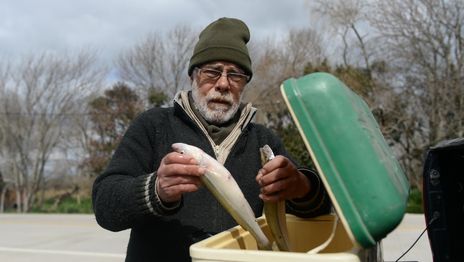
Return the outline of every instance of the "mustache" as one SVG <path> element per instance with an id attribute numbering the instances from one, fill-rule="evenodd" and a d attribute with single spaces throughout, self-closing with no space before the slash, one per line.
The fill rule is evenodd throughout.
<path id="1" fill-rule="evenodd" d="M 224 94 L 209 94 L 205 97 L 207 102 L 214 101 L 214 102 L 218 102 L 232 104 L 234 103 L 232 96 L 229 92 L 228 94 L 222 95 Z"/>

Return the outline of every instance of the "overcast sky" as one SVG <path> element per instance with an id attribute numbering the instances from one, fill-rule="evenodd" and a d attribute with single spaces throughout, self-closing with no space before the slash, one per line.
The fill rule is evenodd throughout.
<path id="1" fill-rule="evenodd" d="M 104 60 L 113 59 L 122 51 L 133 46 L 142 38 L 152 32 L 171 30 L 176 25 L 189 25 L 199 30 L 216 19 L 223 16 L 240 18 L 248 24 L 253 38 L 274 37 L 281 35 L 291 28 L 296 28 L 308 26 L 309 20 L 309 11 L 305 4 L 305 0 L 246 0 L 240 1 L 196 0 L 65 0 L 0 0 L 0 59 L 16 59 L 22 55 L 46 51 L 58 52 L 79 50 L 83 48 L 96 48 Z"/>

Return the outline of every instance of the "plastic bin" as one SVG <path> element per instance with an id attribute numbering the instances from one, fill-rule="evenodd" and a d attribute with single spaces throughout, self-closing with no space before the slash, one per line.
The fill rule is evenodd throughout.
<path id="1" fill-rule="evenodd" d="M 339 221 L 333 238 L 329 245 L 323 250 L 316 254 L 307 254 L 307 252 L 317 247 L 326 241 L 332 233 L 333 226 L 336 221 L 334 215 L 327 215 L 309 219 L 303 219 L 287 214 L 287 223 L 289 238 L 295 250 L 291 252 L 265 251 L 257 250 L 256 240 L 249 233 L 239 226 L 220 233 L 195 244 L 190 247 L 190 254 L 193 262 L 234 261 L 249 262 L 264 261 L 269 262 L 284 261 L 288 262 L 307 261 L 315 262 L 324 261 L 333 261 L 356 262 L 363 261 L 369 251 L 355 247 L 343 226 Z M 264 217 L 260 217 L 258 221 L 266 235 L 270 236 L 268 227 Z"/>
<path id="2" fill-rule="evenodd" d="M 288 252 L 258 251 L 253 238 L 248 233 L 237 227 L 192 245 L 190 249 L 192 261 L 371 261 L 377 261 L 370 253 L 386 235 L 392 231 L 401 221 L 405 212 L 409 191 L 409 183 L 393 153 L 387 144 L 371 112 L 364 101 L 335 77 L 326 73 L 314 73 L 298 79 L 288 79 L 281 86 L 282 95 L 329 194 L 340 222 L 330 244 L 317 254 L 307 254 L 307 252 L 330 238 L 334 215 L 306 220 L 288 216 L 287 224 L 289 228 L 290 240 L 296 251 Z M 265 221 L 260 218 L 263 230 L 267 231 Z"/>

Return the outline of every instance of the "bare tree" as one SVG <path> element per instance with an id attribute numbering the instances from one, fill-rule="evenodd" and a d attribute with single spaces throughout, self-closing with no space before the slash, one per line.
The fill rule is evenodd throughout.
<path id="1" fill-rule="evenodd" d="M 0 123 L 1 133 L 3 138 L 0 145 L 0 155 L 11 167 L 2 171 L 13 177 L 18 211 L 24 212 L 28 211 L 35 199 L 36 194 L 45 181 L 46 168 L 50 157 L 61 141 L 65 140 L 67 129 L 63 127 L 74 124 L 68 121 L 68 116 L 74 114 L 81 105 L 77 103 L 79 97 L 88 95 L 89 90 L 97 85 L 101 79 L 103 73 L 94 67 L 95 55 L 89 52 L 81 52 L 74 56 L 57 56 L 45 53 L 38 55 L 32 55 L 24 58 L 16 66 L 12 66 L 3 86 L 0 90 L 1 103 L 0 110 Z"/>
<path id="2" fill-rule="evenodd" d="M 287 36 L 281 40 L 276 42 L 268 40 L 255 46 L 251 46 L 250 51 L 255 58 L 254 71 L 253 79 L 245 91 L 244 100 L 253 102 L 261 109 L 256 121 L 270 124 L 271 118 L 280 118 L 279 114 L 286 109 L 280 94 L 280 86 L 283 81 L 291 77 L 299 77 L 303 75 L 307 66 L 312 63 L 317 64 L 321 63 L 324 57 L 321 37 L 313 30 L 305 27 L 304 29 L 290 30 Z M 259 53 L 255 50 L 259 47 Z"/>
<path id="3" fill-rule="evenodd" d="M 463 83 L 464 71 L 463 67 L 464 57 L 463 53 L 464 43 L 463 39 L 464 25 L 464 2 L 460 0 L 422 0 L 402 1 L 396 0 L 387 2 L 379 1 L 372 6 L 369 18 L 372 24 L 381 34 L 380 42 L 383 43 L 385 59 L 389 61 L 395 72 L 391 82 L 400 95 L 406 98 L 408 102 L 403 106 L 409 110 L 403 110 L 406 120 L 401 123 L 408 127 L 402 130 L 401 137 L 398 137 L 399 144 L 411 146 L 404 147 L 409 155 L 408 163 L 415 159 L 422 163 L 422 155 L 427 148 L 442 140 L 464 136 L 464 88 Z M 420 168 L 416 168 L 415 173 L 420 186 Z"/>
<path id="4" fill-rule="evenodd" d="M 0 172 L 0 213 L 3 213 L 4 209 L 4 201 L 6 190 L 7 187 L 2 174 L 1 169 Z"/>
<path id="5" fill-rule="evenodd" d="M 343 49 L 342 55 L 345 66 L 353 65 L 352 55 L 362 57 L 365 70 L 369 75 L 369 91 L 364 96 L 381 124 L 382 131 L 397 153 L 413 185 L 421 187 L 422 158 L 426 148 L 444 139 L 463 136 L 463 124 L 463 58 L 462 54 L 463 10 L 464 3 L 460 0 L 365 1 L 355 0 L 346 1 L 333 0 L 329 1 L 317 1 L 313 11 L 323 15 L 337 29 L 342 41 Z M 352 45 L 349 39 L 350 34 L 356 39 L 357 45 Z"/>
<path id="6" fill-rule="evenodd" d="M 367 9 L 366 1 L 360 0 L 317 0 L 311 4 L 313 14 L 314 12 L 319 14 L 332 25 L 332 29 L 336 31 L 341 38 L 342 42 L 342 58 L 345 66 L 353 65 L 353 62 L 357 63 L 357 57 L 361 57 L 364 62 L 363 67 L 370 71 L 370 61 L 373 49 L 369 45 L 368 23 L 366 24 L 365 14 Z M 354 36 L 354 42 L 352 39 Z"/>
<path id="7" fill-rule="evenodd" d="M 178 91 L 184 89 L 188 84 L 187 67 L 188 63 L 195 41 L 196 35 L 192 29 L 186 26 L 178 26 L 164 35 L 158 33 L 154 33 L 145 38 L 142 42 L 131 49 L 122 54 L 117 61 L 117 66 L 122 80 L 128 83 L 142 92 L 142 97 L 147 97 L 154 94 L 163 94 L 169 98 L 173 97 Z"/>

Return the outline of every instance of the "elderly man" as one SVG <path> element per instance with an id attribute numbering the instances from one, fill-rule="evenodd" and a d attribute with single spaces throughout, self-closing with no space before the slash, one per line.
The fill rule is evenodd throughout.
<path id="1" fill-rule="evenodd" d="M 300 216 L 313 216 L 328 212 L 330 208 L 330 202 L 318 177 L 313 171 L 296 166 L 290 159 L 280 140 L 266 127 L 251 122 L 256 109 L 249 104 L 241 105 L 241 94 L 252 76 L 251 61 L 246 44 L 249 40 L 249 29 L 241 20 L 230 18 L 221 18 L 208 25 L 201 33 L 193 52 L 188 70 L 193 87 L 176 95 L 173 108 L 153 108 L 141 114 L 128 129 L 107 168 L 95 181 L 93 191 L 93 203 L 97 222 L 106 229 L 116 231 L 131 229 L 126 261 L 190 261 L 188 250 L 190 245 L 213 234 L 237 225 L 233 219 L 206 188 L 201 186 L 200 177 L 204 172 L 191 157 L 172 151 L 171 145 L 179 141 L 199 147 L 222 163 L 231 172 L 257 216 L 261 215 L 264 201 L 286 200 L 287 212 Z M 258 149 L 267 143 L 278 156 L 262 167 Z"/>

